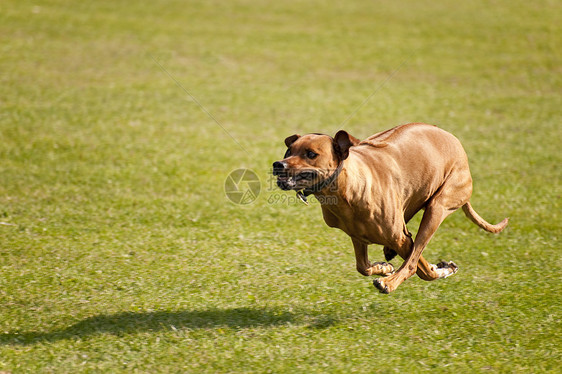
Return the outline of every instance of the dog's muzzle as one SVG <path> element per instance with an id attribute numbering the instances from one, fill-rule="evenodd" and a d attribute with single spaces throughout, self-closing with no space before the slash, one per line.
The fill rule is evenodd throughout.
<path id="1" fill-rule="evenodd" d="M 300 189 L 304 188 L 306 186 L 298 186 L 304 182 L 310 182 L 317 177 L 317 171 L 311 170 L 291 171 L 288 167 L 286 162 L 282 161 L 277 161 L 273 163 L 273 175 L 277 177 L 277 184 L 279 188 L 283 190 Z"/>

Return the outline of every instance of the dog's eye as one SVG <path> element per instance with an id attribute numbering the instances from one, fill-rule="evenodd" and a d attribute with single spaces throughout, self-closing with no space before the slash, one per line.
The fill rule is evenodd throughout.
<path id="1" fill-rule="evenodd" d="M 306 157 L 310 159 L 313 159 L 317 157 L 318 155 L 318 154 L 312 151 L 308 150 L 306 153 Z"/>

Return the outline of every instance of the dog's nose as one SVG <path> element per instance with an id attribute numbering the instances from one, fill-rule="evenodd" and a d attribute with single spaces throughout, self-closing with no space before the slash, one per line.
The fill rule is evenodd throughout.
<path id="1" fill-rule="evenodd" d="M 273 175 L 279 175 L 285 172 L 286 164 L 283 162 L 277 161 L 273 163 Z"/>

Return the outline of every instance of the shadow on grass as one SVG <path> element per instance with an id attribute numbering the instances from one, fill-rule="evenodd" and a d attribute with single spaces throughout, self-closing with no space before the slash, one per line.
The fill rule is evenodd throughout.
<path id="1" fill-rule="evenodd" d="M 263 309 L 236 308 L 223 310 L 185 311 L 126 312 L 115 314 L 92 316 L 65 329 L 48 332 L 16 332 L 0 335 L 0 345 L 30 345 L 43 342 L 53 342 L 61 340 L 80 338 L 101 334 L 110 334 L 118 336 L 132 333 L 186 329 L 199 329 L 225 327 L 236 329 L 265 326 L 278 326 L 293 322 L 295 318 L 293 314 L 282 311 Z"/>

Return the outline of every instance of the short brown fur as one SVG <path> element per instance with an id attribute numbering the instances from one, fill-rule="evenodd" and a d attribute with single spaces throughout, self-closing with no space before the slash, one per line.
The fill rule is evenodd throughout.
<path id="1" fill-rule="evenodd" d="M 374 135 L 361 142 L 344 131 L 339 131 L 333 139 L 327 135 L 311 134 L 303 136 L 294 135 L 286 139 L 288 151 L 284 160 L 274 163 L 274 174 L 278 176 L 278 184 L 282 189 L 305 190 L 329 177 L 339 164 L 344 163 L 333 183 L 313 193 L 321 203 L 324 220 L 329 226 L 341 229 L 351 237 L 355 252 L 357 270 L 365 276 L 384 275 L 373 282 L 382 293 L 392 292 L 404 281 L 415 273 L 424 280 L 433 280 L 454 274 L 459 269 L 454 262 L 442 262 L 436 265 L 430 264 L 421 254 L 443 220 L 460 207 L 475 224 L 488 231 L 496 233 L 502 231 L 508 223 L 507 218 L 497 225 L 489 224 L 475 212 L 469 202 L 472 192 L 472 182 L 466 154 L 460 142 L 451 134 L 434 126 L 423 124 L 406 124 Z M 384 262 L 370 263 L 366 247 L 371 244 L 382 244 L 388 261 L 397 253 L 405 260 L 397 272 L 392 265 Z M 414 241 L 405 224 L 421 209 L 425 210 L 418 232 Z"/>

